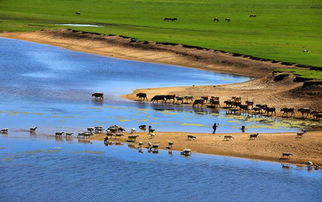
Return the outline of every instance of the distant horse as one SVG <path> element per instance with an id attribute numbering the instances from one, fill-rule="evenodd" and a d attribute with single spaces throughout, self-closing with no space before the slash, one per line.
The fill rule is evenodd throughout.
<path id="1" fill-rule="evenodd" d="M 284 116 L 286 114 L 287 116 L 291 115 L 289 116 L 294 116 L 295 115 L 294 108 L 283 108 L 279 111 L 283 112 L 282 116 Z"/>
<path id="2" fill-rule="evenodd" d="M 198 105 L 203 106 L 205 101 L 204 99 L 198 99 L 194 100 L 194 101 L 192 106 L 195 107 L 193 106 Z"/>
<path id="3" fill-rule="evenodd" d="M 94 93 L 93 92 L 92 97 L 94 97 L 95 100 L 103 100 L 104 96 L 104 93 L 100 93 L 96 92 L 98 93 Z"/>
<path id="4" fill-rule="evenodd" d="M 79 15 L 82 14 L 78 11 L 74 13 L 77 15 Z"/>
<path id="5" fill-rule="evenodd" d="M 305 118 L 307 118 L 311 112 L 312 111 L 308 108 L 301 108 L 297 110 L 297 111 L 301 113 L 301 114 L 304 119 L 304 115 L 306 114 Z"/>
<path id="6" fill-rule="evenodd" d="M 165 102 L 165 95 L 155 95 L 151 100 L 152 103 L 157 102 L 158 103 L 160 101 Z"/>
<path id="7" fill-rule="evenodd" d="M 212 20 L 215 22 L 219 22 L 219 18 L 217 17 L 216 17 Z"/>
<path id="8" fill-rule="evenodd" d="M 166 17 L 162 20 L 167 21 L 177 21 L 179 19 L 175 18 L 172 18 Z"/>
<path id="9" fill-rule="evenodd" d="M 256 17 L 256 14 L 250 14 L 249 17 L 251 18 L 254 17 L 252 18 Z"/>
<path id="10" fill-rule="evenodd" d="M 229 18 L 225 18 L 226 23 L 227 22 L 230 22 L 232 20 Z"/>
<path id="11" fill-rule="evenodd" d="M 136 96 L 137 99 L 141 101 L 147 100 L 147 94 L 145 93 L 137 93 Z"/>

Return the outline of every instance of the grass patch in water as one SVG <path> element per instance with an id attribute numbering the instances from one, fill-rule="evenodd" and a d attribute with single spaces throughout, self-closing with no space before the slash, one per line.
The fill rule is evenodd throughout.
<path id="1" fill-rule="evenodd" d="M 43 115 L 43 113 L 31 112 L 24 112 L 10 111 L 0 110 L 0 114 L 1 113 L 13 116 L 20 115 Z"/>
<path id="2" fill-rule="evenodd" d="M 87 150 L 83 150 L 85 151 L 81 151 L 73 152 L 74 153 L 82 153 L 95 154 L 102 154 L 105 152 L 101 151 L 97 151 Z"/>
<path id="3" fill-rule="evenodd" d="M 203 127 L 208 127 L 206 125 L 194 123 L 183 123 L 180 125 L 186 126 L 190 126 Z"/>

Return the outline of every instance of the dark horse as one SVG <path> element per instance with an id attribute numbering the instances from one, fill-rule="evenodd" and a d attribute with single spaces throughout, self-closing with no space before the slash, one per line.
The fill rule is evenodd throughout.
<path id="1" fill-rule="evenodd" d="M 92 97 L 94 97 L 95 100 L 103 100 L 104 96 L 104 93 L 94 93 L 93 92 Z"/>
<path id="2" fill-rule="evenodd" d="M 166 17 L 162 20 L 167 21 L 177 21 L 179 19 L 175 18 L 172 18 Z"/>
<path id="3" fill-rule="evenodd" d="M 147 94 L 145 93 L 137 93 L 136 96 L 138 99 L 138 100 L 142 101 L 147 100 Z"/>

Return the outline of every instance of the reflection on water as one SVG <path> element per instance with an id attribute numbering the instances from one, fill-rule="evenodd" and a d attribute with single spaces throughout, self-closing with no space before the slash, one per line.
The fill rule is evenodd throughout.
<path id="1" fill-rule="evenodd" d="M 320 201 L 321 197 L 322 176 L 320 171 L 313 170 L 309 172 L 302 168 L 291 165 L 287 169 L 278 163 L 265 162 L 226 157 L 199 154 L 195 153 L 188 158 L 183 157 L 176 151 L 171 152 L 160 150 L 156 153 L 149 153 L 147 149 L 138 149 L 134 146 L 116 144 L 105 146 L 101 141 L 90 144 L 78 144 L 76 140 L 69 142 L 63 141 L 55 142 L 53 137 L 32 140 L 26 137 L 17 139 L 0 136 L 0 165 L 0 197 L 1 201 L 107 201 L 112 200 L 131 201 L 135 198 L 140 201 L 168 201 L 173 199 L 180 201 L 254 201 L 262 200 L 267 201 Z"/>

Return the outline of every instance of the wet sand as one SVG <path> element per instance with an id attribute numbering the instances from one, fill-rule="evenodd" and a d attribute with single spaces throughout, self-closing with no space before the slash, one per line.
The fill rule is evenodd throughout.
<path id="1" fill-rule="evenodd" d="M 258 138 L 254 140 L 249 140 L 249 133 L 218 134 L 200 133 L 174 132 L 155 132 L 155 137 L 151 138 L 147 132 L 136 132 L 135 134 L 139 136 L 134 143 L 128 143 L 138 147 L 138 142 L 142 141 L 144 143 L 143 147 L 148 146 L 148 142 L 155 144 L 159 144 L 159 149 L 165 149 L 168 145 L 168 141 L 174 141 L 173 150 L 181 151 L 186 148 L 190 149 L 194 152 L 200 153 L 222 155 L 253 159 L 273 161 L 281 162 L 285 163 L 304 164 L 309 161 L 322 165 L 322 132 L 306 132 L 302 138 L 297 138 L 296 133 L 263 133 L 259 134 Z M 293 154 L 289 160 L 280 160 L 282 152 L 288 152 Z M 129 134 L 125 133 L 124 137 L 118 138 L 112 138 L 111 141 L 115 141 L 126 142 Z M 92 140 L 104 140 L 105 134 L 93 135 Z M 224 135 L 231 135 L 234 139 L 228 141 L 224 141 Z M 194 140 L 187 140 L 187 135 L 192 135 L 197 138 Z"/>

